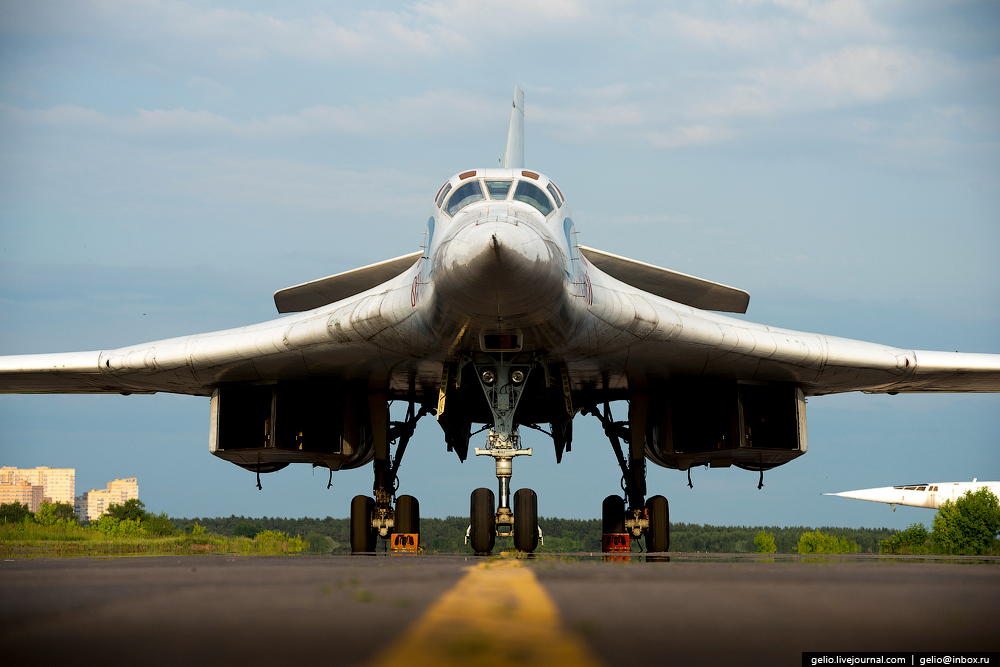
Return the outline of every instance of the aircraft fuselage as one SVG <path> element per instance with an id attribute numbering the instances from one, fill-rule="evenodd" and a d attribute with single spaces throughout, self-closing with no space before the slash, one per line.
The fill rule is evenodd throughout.
<path id="1" fill-rule="evenodd" d="M 1000 482 L 991 481 L 981 482 L 974 480 L 970 482 L 926 483 L 856 490 L 837 493 L 824 494 L 887 504 L 937 509 L 946 501 L 954 502 L 968 492 L 974 492 L 985 487 L 996 495 L 1000 495 Z"/>

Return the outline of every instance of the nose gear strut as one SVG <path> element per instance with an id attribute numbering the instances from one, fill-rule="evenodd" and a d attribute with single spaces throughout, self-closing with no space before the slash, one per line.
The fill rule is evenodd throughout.
<path id="1" fill-rule="evenodd" d="M 499 501 L 496 512 L 496 521 L 498 532 L 508 534 L 513 531 L 514 519 L 510 504 L 510 482 L 512 474 L 512 461 L 517 456 L 531 456 L 532 448 L 522 449 L 514 416 L 523 391 L 535 362 L 532 358 L 527 363 L 507 360 L 501 352 L 498 360 L 485 354 L 477 354 L 473 360 L 477 376 L 482 387 L 493 416 L 493 423 L 489 433 L 486 447 L 474 449 L 476 456 L 490 456 L 494 458 L 496 474 L 499 484 Z"/>
<path id="2" fill-rule="evenodd" d="M 477 352 L 463 358 L 472 364 L 492 415 L 486 447 L 474 449 L 476 456 L 489 456 L 494 459 L 499 488 L 499 501 L 494 512 L 494 493 L 486 488 L 476 489 L 471 496 L 469 540 L 477 555 L 487 555 L 493 550 L 497 535 L 512 537 L 515 550 L 530 553 L 537 548 L 541 534 L 538 527 L 537 496 L 533 490 L 523 488 L 511 495 L 512 462 L 515 457 L 532 455 L 532 449 L 521 446 L 515 414 L 532 371 L 537 368 L 545 374 L 545 387 L 549 388 L 548 367 L 543 354 L 527 352 L 499 352 L 493 353 Z"/>

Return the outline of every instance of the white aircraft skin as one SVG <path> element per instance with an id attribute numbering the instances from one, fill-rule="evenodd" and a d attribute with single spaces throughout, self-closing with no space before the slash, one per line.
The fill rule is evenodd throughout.
<path id="1" fill-rule="evenodd" d="M 336 377 L 367 380 L 372 388 L 438 387 L 442 364 L 458 350 L 476 348 L 481 331 L 523 331 L 523 349 L 544 349 L 550 360 L 565 360 L 575 389 L 593 383 L 614 388 L 643 387 L 645 378 L 678 375 L 733 377 L 743 380 L 793 382 L 808 396 L 850 391 L 878 393 L 915 392 L 1000 392 L 1000 355 L 902 349 L 874 343 L 771 327 L 701 310 L 638 290 L 609 276 L 571 248 L 571 237 L 563 232 L 563 220 L 571 218 L 567 203 L 545 218 L 530 205 L 510 200 L 502 202 L 484 201 L 467 206 L 451 219 L 435 207 L 428 249 L 411 268 L 390 281 L 349 298 L 305 312 L 249 326 L 152 342 L 106 351 L 0 356 L 0 393 L 125 393 L 164 392 L 209 396 L 219 384 L 287 378 Z M 520 178 L 521 169 L 475 169 L 475 180 Z M 550 181 L 540 174 L 534 181 L 545 186 Z M 469 182 L 454 176 L 448 183 Z"/>
<path id="2" fill-rule="evenodd" d="M 985 487 L 1000 498 L 1000 482 L 994 481 L 979 482 L 975 479 L 971 482 L 945 482 L 914 484 L 890 487 L 883 487 L 825 494 L 830 495 L 889 504 L 895 509 L 895 505 L 899 505 L 937 509 L 946 501 L 954 502 L 969 492 L 975 492 Z"/>
<path id="3" fill-rule="evenodd" d="M 804 397 L 841 392 L 1000 392 L 1000 355 L 910 350 L 874 343 L 776 328 L 736 319 L 695 305 L 744 313 L 749 296 L 739 290 L 580 246 L 563 192 L 545 175 L 523 168 L 523 98 L 516 88 L 504 168 L 473 169 L 451 177 L 434 198 L 422 252 L 277 292 L 279 311 L 301 310 L 293 304 L 306 302 L 311 309 L 250 326 L 145 343 L 112 350 L 0 357 L 0 393 L 171 393 L 214 396 L 221 387 L 303 381 L 344 383 L 364 389 L 372 400 L 407 398 L 441 414 L 447 392 L 459 389 L 455 375 L 480 352 L 488 335 L 516 335 L 516 349 L 499 355 L 501 367 L 520 350 L 549 386 L 562 384 L 570 419 L 579 408 L 621 399 L 630 399 L 630 461 L 641 461 L 644 454 L 658 464 L 683 469 L 696 465 L 737 465 L 763 471 L 806 452 Z M 698 378 L 750 386 L 784 386 L 797 392 L 799 444 L 794 452 L 743 451 L 739 456 L 723 450 L 678 457 L 662 449 L 649 429 L 658 409 L 650 402 L 647 425 L 646 393 L 679 378 Z M 291 452 L 266 460 L 313 462 L 335 469 L 364 465 L 371 452 L 317 457 Z M 503 442 L 516 444 L 517 423 L 546 422 L 545 416 L 501 423 L 500 403 L 491 404 L 493 429 Z M 457 205 L 461 188 L 479 191 L 479 200 Z M 481 401 L 485 387 L 465 387 L 469 401 Z M 487 196 L 488 182 L 509 182 L 510 188 Z M 215 438 L 217 404 L 213 398 L 212 451 L 218 455 Z M 641 507 L 645 481 L 628 502 Z M 226 455 L 228 459 L 250 468 L 252 459 Z M 338 294 L 337 301 L 326 302 L 321 294 Z M 374 425 L 375 439 L 387 437 Z M 490 423 L 489 411 L 476 422 Z M 377 405 L 371 414 L 386 414 Z M 368 287 L 352 293 L 351 285 Z"/>

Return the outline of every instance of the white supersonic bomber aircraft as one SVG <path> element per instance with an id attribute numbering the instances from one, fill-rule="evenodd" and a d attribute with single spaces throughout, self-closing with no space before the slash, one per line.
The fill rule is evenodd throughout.
<path id="1" fill-rule="evenodd" d="M 979 482 L 975 479 L 971 482 L 949 482 L 925 483 L 875 488 L 824 494 L 829 495 L 889 504 L 895 512 L 896 505 L 938 509 L 946 501 L 955 502 L 968 492 L 976 492 L 985 487 L 1000 498 L 1000 482 L 993 481 Z"/>
<path id="2" fill-rule="evenodd" d="M 500 498 L 486 487 L 472 491 L 469 538 L 476 553 L 490 553 L 497 535 L 512 535 L 515 548 L 529 553 L 538 547 L 537 496 L 530 488 L 511 493 L 512 461 L 532 453 L 519 439 L 520 427 L 542 430 L 552 437 L 557 461 L 571 449 L 573 418 L 579 413 L 600 419 L 621 468 L 625 498 L 610 495 L 602 505 L 605 544 L 644 535 L 649 552 L 669 550 L 668 502 L 661 494 L 647 497 L 645 461 L 687 472 L 692 466 L 737 467 L 762 473 L 799 457 L 807 451 L 805 397 L 841 392 L 1000 392 L 1000 355 L 912 350 L 755 324 L 719 313 L 746 313 L 750 296 L 744 291 L 580 245 L 564 192 L 544 174 L 525 168 L 523 156 L 523 93 L 516 87 L 506 147 L 499 168 L 469 169 L 452 176 L 435 194 L 421 251 L 276 292 L 277 311 L 291 314 L 255 325 L 146 343 L 114 350 L 0 357 L 0 391 L 8 393 L 177 393 L 211 397 L 209 446 L 211 453 L 260 475 L 299 462 L 341 471 L 373 463 L 373 496 L 355 496 L 351 508 L 352 551 L 371 553 L 382 539 L 419 534 L 419 508 L 413 495 L 397 495 L 399 463 L 420 417 L 435 414 L 448 449 L 465 461 L 475 424 L 489 433 L 475 454 L 494 458 Z M 409 403 L 404 421 L 389 421 L 389 401 Z M 609 403 L 627 400 L 627 420 L 614 420 Z"/>

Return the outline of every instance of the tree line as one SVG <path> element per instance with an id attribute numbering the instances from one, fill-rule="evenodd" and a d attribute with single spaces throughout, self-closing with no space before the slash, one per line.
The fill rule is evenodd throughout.
<path id="1" fill-rule="evenodd" d="M 946 501 L 935 515 L 931 532 L 918 523 L 902 531 L 887 528 L 789 527 L 767 526 L 721 526 L 680 523 L 672 523 L 670 551 L 693 553 L 769 553 L 792 554 L 866 553 L 927 554 L 1000 554 L 1000 500 L 987 489 L 968 493 L 954 503 Z M 107 513 L 87 528 L 115 537 L 166 536 L 210 533 L 223 537 L 245 537 L 251 540 L 264 533 L 289 536 L 303 541 L 307 552 L 321 554 L 345 554 L 350 552 L 350 519 L 239 517 L 176 519 L 146 511 L 142 502 L 136 499 L 110 507 Z M 594 553 L 601 552 L 602 522 L 598 519 L 583 520 L 539 517 L 538 522 L 544 537 L 538 552 Z M 425 552 L 471 554 L 471 548 L 464 543 L 469 521 L 468 517 L 422 518 L 420 540 Z M 0 524 L 30 523 L 45 526 L 79 526 L 70 504 L 45 502 L 36 514 L 20 503 L 0 504 Z M 510 537 L 497 538 L 497 551 L 513 550 Z M 634 544 L 633 551 L 642 549 L 641 539 Z"/>
<path id="2" fill-rule="evenodd" d="M 807 527 L 745 526 L 721 526 L 679 523 L 672 523 L 671 528 L 671 551 L 711 553 L 753 553 L 758 551 L 754 539 L 761 530 L 773 536 L 777 553 L 798 554 L 798 546 L 803 534 L 815 530 Z M 258 530 L 275 530 L 302 537 L 309 545 L 323 542 L 311 536 L 322 536 L 330 541 L 328 553 L 345 554 L 350 552 L 350 519 L 287 518 L 230 516 L 215 518 L 172 519 L 175 526 L 183 531 L 196 524 L 219 535 L 252 537 Z M 571 553 L 601 552 L 602 524 L 600 519 L 586 520 L 538 517 L 544 540 L 537 551 Z M 421 518 L 421 542 L 427 552 L 473 554 L 472 549 L 463 543 L 469 523 L 468 517 L 452 517 L 443 519 Z M 854 528 L 820 527 L 822 533 L 853 542 L 863 553 L 879 553 L 879 542 L 890 538 L 899 531 L 886 528 Z M 497 550 L 514 549 L 501 538 L 497 543 Z"/>

